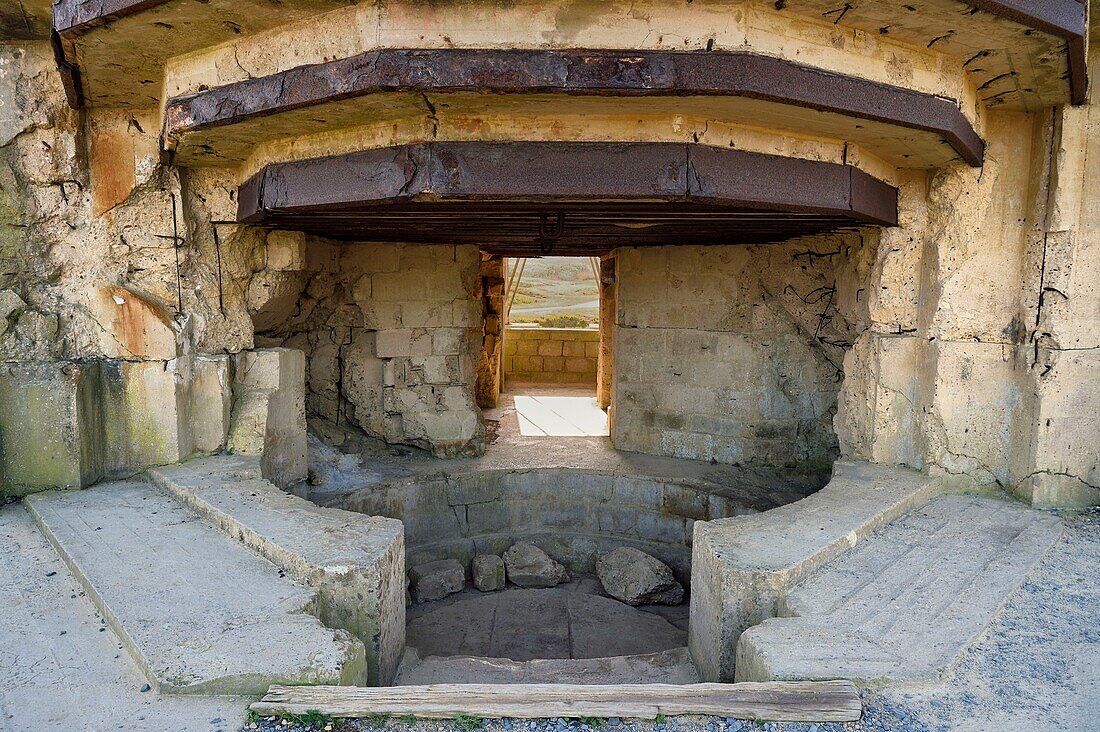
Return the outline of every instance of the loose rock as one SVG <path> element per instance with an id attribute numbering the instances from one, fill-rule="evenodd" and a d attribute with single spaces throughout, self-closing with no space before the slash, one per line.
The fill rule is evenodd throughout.
<path id="1" fill-rule="evenodd" d="M 684 589 L 676 580 L 670 568 L 659 560 L 637 549 L 630 547 L 620 547 L 599 558 L 596 565 L 597 574 L 607 594 L 631 606 L 651 604 L 679 605 L 684 599 Z"/>
<path id="2" fill-rule="evenodd" d="M 546 588 L 555 586 L 568 578 L 565 568 L 536 546 L 525 542 L 521 542 L 514 545 L 505 552 L 503 559 L 506 566 L 507 578 L 518 586 L 526 588 Z"/>
<path id="3" fill-rule="evenodd" d="M 506 582 L 506 571 L 503 559 L 499 555 L 483 554 L 475 555 L 471 564 L 471 572 L 474 586 L 479 590 L 484 592 L 495 591 L 504 589 Z"/>
<path id="4" fill-rule="evenodd" d="M 454 559 L 445 559 L 414 566 L 409 572 L 412 583 L 412 596 L 417 603 L 421 603 L 440 599 L 463 590 L 465 583 L 465 572 L 462 564 Z"/>

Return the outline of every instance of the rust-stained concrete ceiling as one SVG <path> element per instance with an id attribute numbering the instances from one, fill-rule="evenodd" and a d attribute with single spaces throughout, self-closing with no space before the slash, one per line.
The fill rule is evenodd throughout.
<path id="1" fill-rule="evenodd" d="M 868 0 L 841 3 L 830 0 L 767 2 L 796 19 L 824 20 L 948 54 L 961 62 L 988 104 L 1030 110 L 1045 105 L 1083 99 L 1084 82 L 1085 5 L 1077 0 Z M 77 72 L 73 96 L 95 106 L 152 106 L 158 103 L 166 59 L 351 4 L 353 0 L 286 0 L 275 13 L 266 0 L 99 0 L 57 0 L 54 23 L 62 39 L 65 56 Z M 8 3 L 13 9 L 30 7 L 33 2 L 25 0 L 23 5 Z M 33 0 L 36 8 L 43 0 Z"/>
<path id="2" fill-rule="evenodd" d="M 0 40 L 37 40 L 49 38 L 51 29 L 51 0 L 0 0 Z"/>

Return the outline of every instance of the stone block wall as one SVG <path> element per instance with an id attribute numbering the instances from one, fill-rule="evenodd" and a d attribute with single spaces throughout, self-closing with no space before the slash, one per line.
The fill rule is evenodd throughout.
<path id="1" fill-rule="evenodd" d="M 599 358 L 600 333 L 599 329 L 535 328 L 509 327 L 506 331 L 504 349 L 504 377 L 513 382 L 521 382 L 595 385 Z"/>
<path id="2" fill-rule="evenodd" d="M 752 513 L 761 507 L 752 503 L 751 492 L 689 478 L 675 479 L 570 469 L 537 469 L 529 470 L 488 470 L 425 476 L 374 485 L 343 497 L 336 508 L 400 519 L 404 525 L 408 566 L 450 557 L 468 564 L 475 553 L 502 553 L 516 541 L 533 541 L 572 571 L 593 573 L 596 557 L 621 545 L 635 546 L 664 560 L 685 584 L 690 576 L 691 546 L 694 521 Z"/>
<path id="3" fill-rule="evenodd" d="M 306 353 L 306 409 L 312 428 L 332 445 L 354 448 L 358 439 L 371 438 L 428 449 L 438 455 L 476 454 L 484 448 L 484 426 L 475 399 L 478 360 L 483 354 L 485 335 L 481 256 L 476 246 L 459 246 L 339 243 L 304 236 L 303 276 L 294 300 L 293 314 L 259 336 Z"/>
<path id="4" fill-rule="evenodd" d="M 849 305 L 857 279 L 848 274 L 875 242 L 853 235 L 762 247 L 682 247 L 623 248 L 616 251 L 617 282 L 611 439 L 619 449 L 726 463 L 750 463 L 818 469 L 829 464 L 838 452 L 831 424 L 839 388 L 843 350 L 862 327 L 858 309 Z"/>

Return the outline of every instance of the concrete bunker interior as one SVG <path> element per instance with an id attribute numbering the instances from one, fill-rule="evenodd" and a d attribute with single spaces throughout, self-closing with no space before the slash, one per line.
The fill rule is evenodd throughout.
<path id="1" fill-rule="evenodd" d="M 1 377 L 4 497 L 150 475 L 155 484 L 319 592 L 322 623 L 358 638 L 367 670 L 336 676 L 364 683 L 477 677 L 476 664 L 427 659 L 494 656 L 524 664 L 539 659 L 538 645 L 501 646 L 507 627 L 457 645 L 447 630 L 515 594 L 515 626 L 553 610 L 643 629 L 619 635 L 646 643 L 581 650 L 560 645 L 561 625 L 544 640 L 562 662 L 619 656 L 618 678 L 734 680 L 740 635 L 780 611 L 770 585 L 751 598 L 736 596 L 739 557 L 752 553 L 729 537 L 756 517 L 845 485 L 845 518 L 893 485 L 927 497 L 929 480 L 963 489 L 997 486 L 1034 505 L 1083 505 L 1099 500 L 1094 415 L 1096 335 L 1094 211 L 1081 192 L 1096 174 L 1085 158 L 1095 124 L 1084 101 L 1086 13 L 1027 14 L 992 0 L 961 16 L 954 0 L 931 0 L 882 31 L 887 2 L 868 0 L 834 18 L 820 2 L 643 3 L 645 17 L 592 3 L 558 15 L 537 4 L 291 2 L 277 20 L 257 2 L 124 3 L 101 13 L 85 3 L 58 0 L 52 38 L 26 38 L 6 57 L 23 111 L 2 127 L 4 191 L 32 192 L 4 202 L 0 348 L 9 367 Z M 509 260 L 553 255 L 599 258 L 600 309 L 593 394 L 609 418 L 609 436 L 524 436 L 503 384 Z M 242 530 L 237 491 L 251 491 L 328 531 L 338 524 L 368 545 L 354 603 L 323 570 L 325 552 Z M 603 603 L 599 558 L 625 546 L 661 561 L 686 593 L 684 604 L 637 609 Z M 482 570 L 496 572 L 515 545 L 532 543 L 549 557 L 526 558 L 558 582 L 499 593 L 457 588 Z M 398 671 L 407 628 L 424 638 L 420 661 Z M 554 665 L 555 678 L 602 673 L 580 663 Z M 899 498 L 859 529 L 910 506 Z M 1073 419 L 1087 427 L 1064 440 L 1055 433 Z M 841 553 L 839 537 L 818 558 Z"/>
<path id="2" fill-rule="evenodd" d="M 657 621 L 624 607 L 598 608 L 603 590 L 596 578 L 599 559 L 621 546 L 638 549 L 666 564 L 681 587 L 690 588 L 693 522 L 763 511 L 807 496 L 826 484 L 839 451 L 834 426 L 844 355 L 858 335 L 859 265 L 878 244 L 879 226 L 806 212 L 786 201 L 757 203 L 777 210 L 750 211 L 729 205 L 683 201 L 587 203 L 584 198 L 605 197 L 599 185 L 647 186 L 650 171 L 669 176 L 670 160 L 687 170 L 691 149 L 681 145 L 521 145 L 464 148 L 461 174 L 472 178 L 483 155 L 494 162 L 492 186 L 514 185 L 503 162 L 518 156 L 539 157 L 555 185 L 566 175 L 593 187 L 529 209 L 507 200 L 491 204 L 409 202 L 404 230 L 391 232 L 384 207 L 361 201 L 331 214 L 324 204 L 311 204 L 303 231 L 275 228 L 265 232 L 266 259 L 303 263 L 252 280 L 263 291 L 251 313 L 258 346 L 293 349 L 305 354 L 305 411 L 316 454 L 306 484 L 292 489 L 319 504 L 402 520 L 410 578 L 410 642 L 442 654 L 472 656 L 500 653 L 511 663 L 535 660 L 537 644 L 510 648 L 500 638 L 530 638 L 504 631 L 444 633 L 475 620 L 544 627 L 547 657 L 643 656 L 676 650 L 686 658 L 687 600 Z M 538 337 L 533 363 L 566 371 L 569 331 L 518 331 L 506 328 L 510 259 L 553 254 L 598 256 L 601 322 L 587 353 L 595 356 L 590 382 L 576 381 L 567 393 L 589 393 L 609 414 L 610 436 L 526 435 L 515 397 L 561 392 L 565 386 L 534 388 L 505 373 L 509 339 Z M 438 576 L 448 561 L 472 582 L 479 557 L 505 557 L 516 542 L 535 544 L 574 578 L 564 590 L 584 589 L 586 608 L 528 598 L 525 591 L 447 602 Z M 777 157 L 736 154 L 742 190 L 751 194 L 752 176 L 767 178 Z M 314 162 L 324 173 L 280 172 L 279 185 L 296 191 L 336 177 L 325 161 Z M 562 649 L 559 639 L 584 637 L 569 619 L 592 612 L 591 627 L 623 627 Z M 878 183 L 882 201 L 863 202 L 882 223 L 896 220 L 893 189 Z M 595 170 L 619 168 L 626 161 L 635 180 L 595 178 Z M 516 198 L 528 198 L 546 184 L 528 174 Z M 632 653 L 599 648 L 597 642 L 628 639 Z M 279 203 L 283 226 L 294 225 L 295 207 Z M 682 658 L 668 678 L 692 678 Z M 709 243 L 716 235 L 723 244 L 667 244 L 684 238 Z M 457 236 L 471 243 L 441 243 Z M 676 197 L 674 178 L 665 197 Z M 465 585 L 451 579 L 449 593 Z"/>

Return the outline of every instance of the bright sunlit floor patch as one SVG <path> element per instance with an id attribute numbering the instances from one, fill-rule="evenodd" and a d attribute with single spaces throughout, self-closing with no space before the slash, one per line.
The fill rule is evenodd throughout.
<path id="1" fill-rule="evenodd" d="M 607 414 L 598 407 L 595 397 L 567 396 L 517 395 L 514 400 L 521 436 L 605 436 L 609 435 Z"/>

